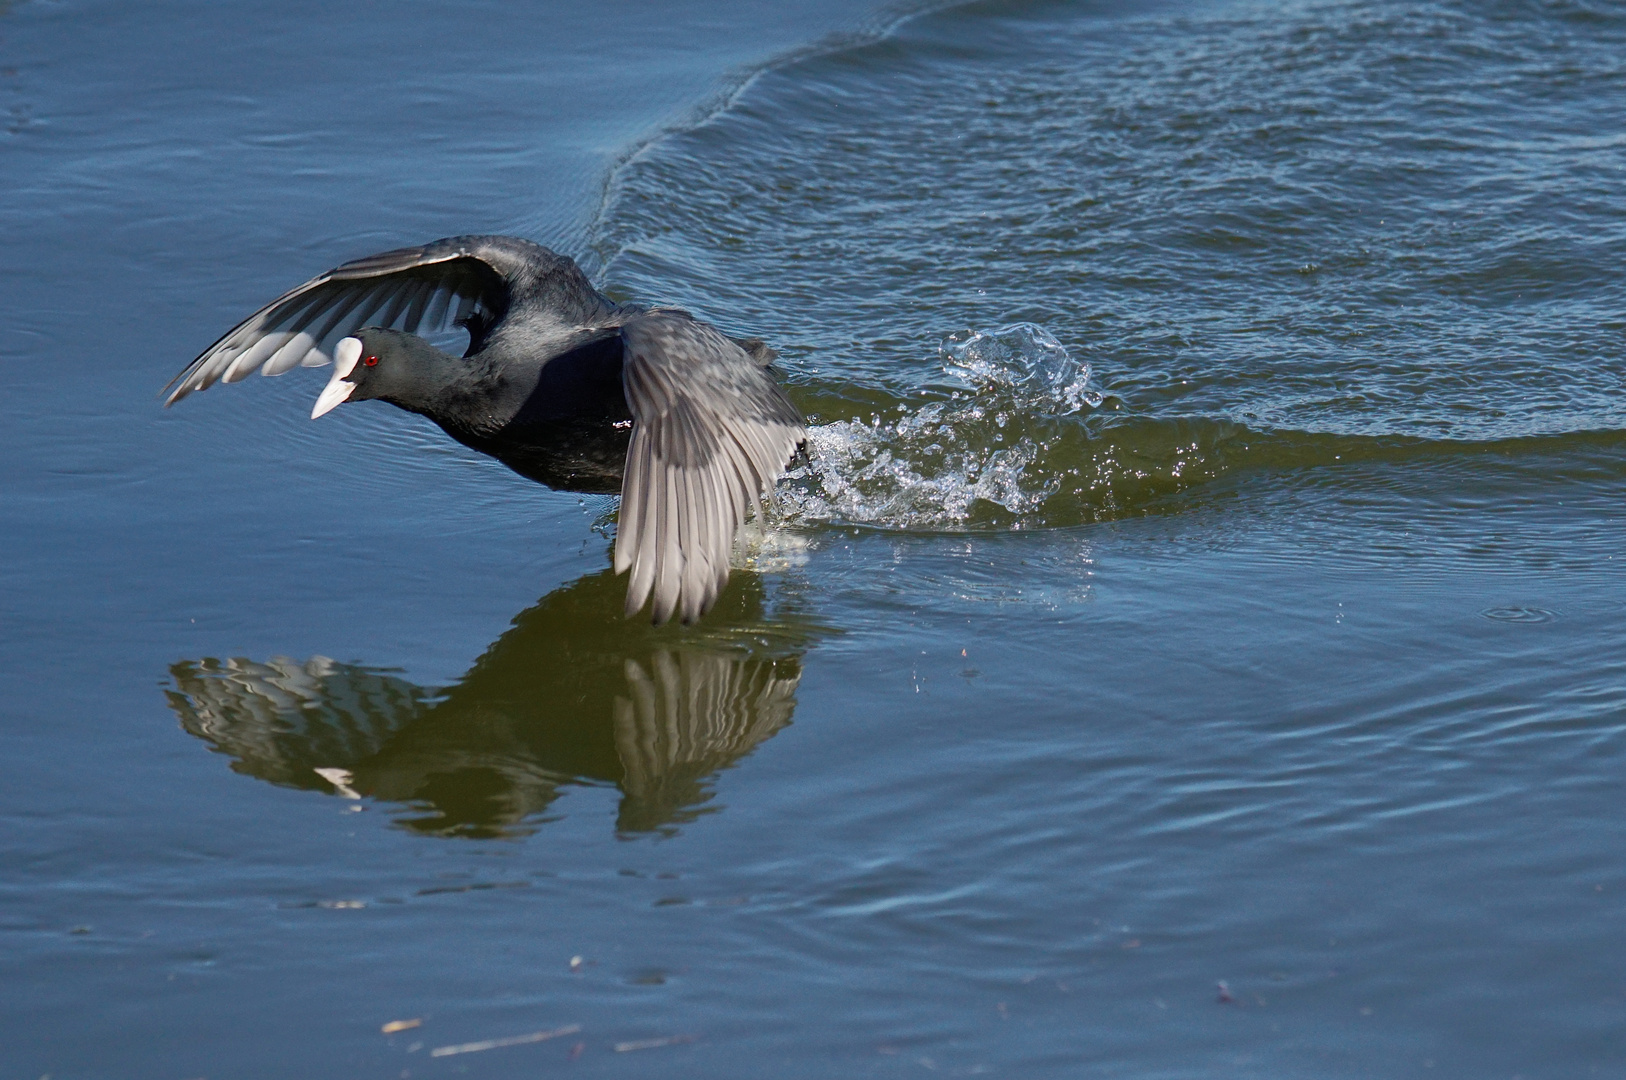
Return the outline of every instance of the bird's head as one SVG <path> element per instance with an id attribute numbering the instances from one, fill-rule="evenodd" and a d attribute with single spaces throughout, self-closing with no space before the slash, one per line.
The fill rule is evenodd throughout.
<path id="1" fill-rule="evenodd" d="M 343 402 L 382 399 L 410 408 L 435 390 L 436 361 L 445 359 L 445 355 L 416 335 L 392 329 L 366 327 L 339 341 L 334 347 L 334 369 L 331 379 L 316 401 L 311 414 L 314 420 Z"/>

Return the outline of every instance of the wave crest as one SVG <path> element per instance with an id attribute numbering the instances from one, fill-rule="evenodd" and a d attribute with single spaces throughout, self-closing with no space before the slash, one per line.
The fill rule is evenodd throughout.
<path id="1" fill-rule="evenodd" d="M 1089 364 L 1076 360 L 1044 327 L 1018 323 L 990 331 L 961 331 L 944 339 L 920 393 L 907 399 L 874 388 L 803 385 L 822 421 L 809 427 L 809 462 L 793 470 L 777 501 L 780 525 L 853 524 L 903 530 L 1007 530 L 1070 526 L 1189 506 L 1193 490 L 1252 472 L 1279 472 L 1396 464 L 1412 471 L 1422 463 L 1500 460 L 1502 469 L 1520 470 L 1540 457 L 1551 474 L 1554 453 L 1570 459 L 1575 478 L 1618 475 L 1625 466 L 1626 428 L 1537 434 L 1485 440 L 1309 431 L 1209 415 L 1149 415 L 1092 389 Z"/>

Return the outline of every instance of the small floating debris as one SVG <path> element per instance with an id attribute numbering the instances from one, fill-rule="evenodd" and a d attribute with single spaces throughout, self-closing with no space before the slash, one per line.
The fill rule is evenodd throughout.
<path id="1" fill-rule="evenodd" d="M 451 1056 L 459 1054 L 481 1052 L 493 1049 L 518 1045 L 538 1043 L 562 1036 L 581 1032 L 581 1025 L 577 1023 L 554 1029 L 534 1032 L 522 1035 L 435 1048 L 429 1053 L 432 1058 Z"/>
<path id="2" fill-rule="evenodd" d="M 359 800 L 363 797 L 350 786 L 354 779 L 354 775 L 351 771 L 340 768 L 313 768 L 315 773 L 334 787 L 338 794 L 347 799 Z"/>
<path id="3" fill-rule="evenodd" d="M 1222 980 L 1217 983 L 1218 996 L 1216 1002 L 1222 1004 L 1235 1003 L 1235 999 L 1232 994 L 1227 982 Z"/>
<path id="4" fill-rule="evenodd" d="M 614 1044 L 614 1051 L 619 1052 L 628 1052 L 694 1042 L 696 1036 L 684 1034 L 650 1039 L 621 1042 Z"/>
<path id="5" fill-rule="evenodd" d="M 420 1027 L 424 1021 L 420 1018 L 401 1020 L 393 1020 L 382 1025 L 381 1030 L 383 1034 L 391 1034 Z"/>

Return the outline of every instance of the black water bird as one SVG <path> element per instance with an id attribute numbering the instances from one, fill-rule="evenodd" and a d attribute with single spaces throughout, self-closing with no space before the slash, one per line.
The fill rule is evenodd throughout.
<path id="1" fill-rule="evenodd" d="M 631 570 L 625 610 L 634 615 L 651 596 L 657 624 L 676 614 L 689 623 L 709 609 L 727 580 L 737 529 L 779 478 L 805 438 L 804 420 L 766 370 L 775 353 L 757 339 L 734 339 L 681 310 L 613 302 L 595 290 L 573 260 L 527 240 L 503 236 L 460 236 L 364 257 L 333 269 L 278 297 L 232 328 L 172 380 L 166 405 L 216 383 L 334 363 L 336 371 L 311 412 L 314 419 L 345 401 L 378 399 L 425 416 L 457 440 L 552 488 L 622 494 L 614 563 L 617 574 Z M 456 326 L 468 331 L 469 345 L 461 358 L 442 351 L 417 334 Z"/>

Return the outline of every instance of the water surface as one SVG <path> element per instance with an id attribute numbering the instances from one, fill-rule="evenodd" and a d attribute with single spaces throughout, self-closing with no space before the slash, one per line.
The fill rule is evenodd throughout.
<path id="1" fill-rule="evenodd" d="M 628 7 L 598 21 L 547 8 L 421 6 L 384 22 L 365 9 L 32 3 L 0 15 L 8 322 L 1 676 L 5 1076 L 650 1075 L 1604 1076 L 1626 1074 L 1621 788 L 1626 682 L 1619 641 L 1626 415 L 1622 414 L 1626 17 L 1590 3 L 969 4 L 918 14 Z M 792 394 L 813 419 L 814 464 L 785 485 L 775 533 L 753 539 L 720 606 L 695 630 L 624 622 L 607 562 L 615 505 L 534 487 L 381 405 L 305 420 L 321 376 L 248 381 L 159 410 L 156 388 L 241 314 L 315 270 L 366 250 L 487 227 L 525 233 L 577 253 L 613 294 L 676 303 L 778 346 Z M 552 1039 L 434 1056 L 441 1049 L 578 1026 Z"/>

